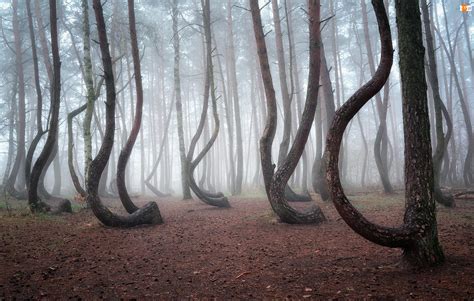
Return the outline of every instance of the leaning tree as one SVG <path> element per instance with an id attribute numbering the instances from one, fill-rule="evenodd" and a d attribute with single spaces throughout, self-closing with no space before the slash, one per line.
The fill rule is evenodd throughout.
<path id="1" fill-rule="evenodd" d="M 309 64 L 308 87 L 304 109 L 293 143 L 287 154 L 281 161 L 276 171 L 272 158 L 272 146 L 276 131 L 277 123 L 277 109 L 276 98 L 270 68 L 258 1 L 249 0 L 260 67 L 265 90 L 267 110 L 268 114 L 264 131 L 260 141 L 260 148 L 261 162 L 266 192 L 272 207 L 282 222 L 291 223 L 318 223 L 324 221 L 325 217 L 320 208 L 315 205 L 306 212 L 299 212 L 289 205 L 285 195 L 285 189 L 291 175 L 294 171 L 302 154 L 307 141 L 316 109 L 319 83 L 321 48 L 320 25 L 320 5 L 319 0 L 308 0 L 309 26 Z"/>
<path id="2" fill-rule="evenodd" d="M 429 116 L 428 112 L 424 63 L 424 50 L 418 1 L 410 1 L 396 0 L 395 5 L 396 9 L 402 90 L 405 152 L 405 189 L 406 206 L 403 224 L 395 229 L 375 224 L 369 221 L 350 203 L 345 194 L 340 181 L 338 166 L 340 146 L 345 129 L 350 121 L 357 113 L 384 85 L 389 75 L 393 61 L 393 49 L 389 22 L 382 0 L 371 0 L 377 20 L 382 47 L 381 52 L 380 64 L 371 79 L 354 93 L 342 107 L 338 109 L 326 139 L 326 148 L 327 168 L 326 177 L 331 197 L 336 208 L 343 219 L 354 231 L 370 241 L 383 246 L 403 249 L 405 261 L 416 266 L 432 266 L 440 263 L 445 259 L 438 239 L 435 206 L 433 195 L 433 170 L 431 152 Z"/>
<path id="3" fill-rule="evenodd" d="M 96 217 L 106 226 L 119 227 L 131 227 L 142 224 L 157 224 L 163 222 L 158 206 L 155 202 L 151 202 L 127 216 L 119 216 L 110 211 L 107 207 L 103 205 L 98 193 L 100 179 L 109 159 L 112 149 L 114 141 L 115 123 L 115 115 L 116 97 L 115 84 L 112 67 L 112 61 L 109 50 L 106 28 L 101 0 L 93 0 L 93 6 L 96 19 L 98 35 L 104 73 L 104 78 L 106 90 L 106 124 L 103 142 L 96 157 L 91 162 L 88 170 L 87 183 L 87 201 Z M 134 1 L 130 0 L 128 5 L 132 4 L 132 10 Z"/>

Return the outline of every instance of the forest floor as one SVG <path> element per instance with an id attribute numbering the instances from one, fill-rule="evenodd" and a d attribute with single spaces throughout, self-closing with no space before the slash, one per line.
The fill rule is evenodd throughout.
<path id="1" fill-rule="evenodd" d="M 212 208 L 196 200 L 184 201 L 170 198 L 158 201 L 165 223 L 157 226 L 139 227 L 132 229 L 113 229 L 102 226 L 89 210 L 82 210 L 74 214 L 57 216 L 41 215 L 34 216 L 19 208 L 7 210 L 3 204 L 0 213 L 0 299 L 96 299 L 100 298 L 179 299 L 294 299 L 363 298 L 474 299 L 474 200 L 460 200 L 454 209 L 438 208 L 439 234 L 446 256 L 446 263 L 439 267 L 423 270 L 416 270 L 400 264 L 401 250 L 382 247 L 369 242 L 356 234 L 340 219 L 332 204 L 318 201 L 329 221 L 317 226 L 288 225 L 277 222 L 265 198 L 248 197 L 230 199 L 231 209 Z M 353 203 L 371 220 L 386 225 L 400 225 L 403 213 L 403 193 L 387 196 L 378 193 L 352 195 Z M 119 207 L 118 200 L 107 200 L 108 205 Z M 143 203 L 148 199 L 142 198 L 137 203 Z M 308 206 L 300 203 L 297 207 Z"/>

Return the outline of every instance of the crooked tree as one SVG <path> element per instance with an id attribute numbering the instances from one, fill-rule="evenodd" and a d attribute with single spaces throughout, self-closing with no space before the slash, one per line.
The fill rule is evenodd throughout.
<path id="1" fill-rule="evenodd" d="M 198 186 L 194 178 L 194 171 L 198 165 L 207 154 L 212 147 L 219 133 L 220 125 L 217 108 L 217 102 L 216 89 L 214 80 L 213 55 L 211 27 L 211 17 L 210 4 L 209 0 L 201 0 L 203 11 L 203 23 L 205 39 L 206 53 L 206 76 L 205 80 L 203 105 L 199 122 L 197 129 L 190 143 L 186 159 L 188 168 L 187 172 L 188 182 L 192 190 L 200 200 L 209 205 L 226 208 L 230 206 L 227 198 L 220 192 L 215 193 L 207 191 Z M 210 138 L 198 154 L 194 158 L 194 153 L 198 142 L 202 134 L 206 120 L 209 103 L 209 98 L 211 99 L 212 111 L 214 123 L 214 127 L 213 132 Z"/>
<path id="2" fill-rule="evenodd" d="M 267 109 L 267 117 L 264 131 L 260 141 L 260 148 L 261 162 L 266 192 L 272 207 L 282 222 L 291 223 L 318 223 L 324 221 L 325 217 L 319 207 L 313 206 L 306 212 L 299 212 L 290 206 L 285 197 L 285 189 L 291 175 L 294 171 L 303 152 L 309 134 L 316 110 L 319 85 L 320 61 L 321 53 L 320 22 L 320 4 L 318 0 L 308 0 L 309 26 L 309 64 L 308 87 L 305 104 L 301 120 L 292 145 L 287 154 L 282 160 L 276 171 L 272 158 L 272 146 L 276 131 L 277 123 L 277 111 L 276 98 L 270 68 L 258 1 L 249 0 L 262 79 L 264 84 Z"/>
<path id="3" fill-rule="evenodd" d="M 106 123 L 103 141 L 96 157 L 92 160 L 88 170 L 87 183 L 87 201 L 96 217 L 106 226 L 117 227 L 131 227 L 142 224 L 158 224 L 163 222 L 158 206 L 155 202 L 150 202 L 130 215 L 126 216 L 120 216 L 110 211 L 102 202 L 98 194 L 100 178 L 109 160 L 114 141 L 116 96 L 114 77 L 112 67 L 112 60 L 110 54 L 105 22 L 101 0 L 93 0 L 93 7 L 95 14 L 104 74 L 104 79 L 106 90 L 106 114 L 105 118 Z"/>
<path id="4" fill-rule="evenodd" d="M 402 92 L 405 151 L 405 192 L 406 206 L 403 225 L 393 228 L 377 225 L 369 221 L 350 203 L 345 194 L 340 181 L 338 166 L 340 146 L 345 129 L 352 118 L 383 86 L 388 78 L 393 61 L 393 49 L 389 22 L 382 0 L 371 0 L 377 20 L 382 47 L 380 63 L 372 78 L 352 95 L 336 113 L 333 123 L 328 133 L 326 150 L 328 162 L 326 177 L 331 197 L 338 212 L 346 223 L 358 234 L 375 243 L 383 246 L 403 249 L 405 260 L 412 265 L 422 267 L 440 264 L 444 259 L 443 252 L 438 240 L 435 206 L 433 195 L 433 175 L 430 136 L 430 130 L 427 100 L 421 22 L 418 1 L 395 0 L 397 21 Z"/>
<path id="5" fill-rule="evenodd" d="M 53 79 L 51 85 L 51 102 L 50 106 L 51 114 L 49 123 L 47 139 L 43 148 L 32 169 L 30 176 L 28 188 L 28 203 L 32 212 L 41 212 L 50 211 L 50 207 L 39 198 L 38 193 L 38 185 L 53 151 L 57 145 L 59 118 L 60 103 L 61 79 L 60 75 L 61 67 L 59 52 L 59 44 L 57 22 L 57 15 L 56 0 L 49 0 L 50 16 L 51 43 L 52 57 L 52 77 Z M 59 208 L 63 208 L 68 211 L 71 211 L 70 201 L 64 200 L 59 204 Z"/>

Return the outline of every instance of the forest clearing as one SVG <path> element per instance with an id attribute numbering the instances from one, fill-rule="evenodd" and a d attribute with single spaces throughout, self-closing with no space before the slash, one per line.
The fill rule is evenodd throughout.
<path id="1" fill-rule="evenodd" d="M 474 141 L 472 125 L 474 103 L 473 4 L 461 1 L 395 0 L 229 0 L 223 1 L 153 0 L 0 0 L 0 300 L 33 299 L 122 299 L 181 300 L 276 299 L 474 299 Z"/>
<path id="2" fill-rule="evenodd" d="M 0 253 L 2 257 L 1 298 L 9 299 L 15 296 L 20 299 L 40 298 L 51 299 L 83 298 L 192 299 L 273 299 L 336 298 L 465 299 L 473 295 L 474 264 L 472 258 L 474 235 L 474 203 L 462 201 L 455 209 L 439 209 L 438 216 L 440 241 L 445 246 L 446 262 L 443 266 L 426 270 L 408 269 L 400 263 L 400 250 L 383 248 L 358 237 L 341 220 L 332 205 L 319 202 L 329 219 L 323 225 L 290 225 L 279 223 L 264 197 L 231 198 L 232 210 L 211 208 L 195 200 L 183 201 L 174 198 L 159 200 L 159 205 L 167 217 L 163 226 L 157 227 L 146 226 L 120 231 L 103 227 L 88 210 L 83 210 L 73 215 L 50 216 L 33 216 L 24 208 L 9 216 L 3 208 L 0 223 L 2 229 Z M 386 197 L 376 193 L 354 195 L 354 203 L 374 221 L 394 226 L 400 223 L 403 212 L 403 197 L 399 194 Z M 119 207 L 117 200 L 110 200 L 111 207 Z"/>

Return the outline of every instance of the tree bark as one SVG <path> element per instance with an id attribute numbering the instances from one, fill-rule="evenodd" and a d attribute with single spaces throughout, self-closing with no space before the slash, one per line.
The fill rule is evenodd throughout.
<path id="1" fill-rule="evenodd" d="M 277 111 L 275 91 L 273 85 L 268 59 L 267 51 L 258 2 L 250 0 L 250 5 L 257 48 L 263 82 L 267 99 L 267 119 L 263 135 L 260 140 L 260 149 L 262 169 L 266 190 L 271 206 L 282 222 L 291 223 L 320 223 L 326 219 L 319 207 L 315 206 L 308 211 L 302 213 L 297 211 L 290 206 L 285 198 L 285 188 L 290 177 L 295 169 L 304 149 L 314 117 L 316 109 L 319 86 L 320 59 L 321 55 L 320 22 L 320 5 L 318 0 L 310 0 L 308 4 L 309 18 L 310 69 L 308 77 L 308 88 L 304 110 L 295 138 L 290 150 L 274 173 L 275 166 L 272 161 L 272 147 L 277 125 Z"/>
<path id="2" fill-rule="evenodd" d="M 384 108 L 389 104 L 384 104 L 379 93 L 375 94 L 376 101 L 376 105 L 379 117 L 379 126 L 374 144 L 374 154 L 377 168 L 385 193 L 392 193 L 393 189 L 389 179 L 388 170 L 382 147 L 383 144 L 387 145 L 387 139 L 388 139 L 386 127 L 386 111 Z M 365 41 L 370 71 L 372 76 L 374 75 L 375 71 L 374 55 L 373 55 L 368 24 L 367 8 L 365 0 L 361 0 L 362 14 L 364 30 Z M 387 100 L 389 98 L 384 96 Z"/>
<path id="3" fill-rule="evenodd" d="M 188 179 L 190 187 L 199 199 L 209 205 L 226 208 L 230 207 L 228 200 L 221 192 L 215 193 L 204 190 L 198 186 L 194 178 L 194 170 L 211 148 L 217 138 L 220 127 L 220 122 L 218 117 L 217 104 L 217 98 L 215 92 L 214 73 L 213 69 L 212 54 L 211 20 L 209 0 L 202 0 L 203 16 L 203 23 L 205 36 L 206 52 L 206 75 L 204 91 L 204 102 L 198 127 L 190 143 L 187 158 L 189 164 Z M 203 131 L 208 109 L 209 97 L 211 98 L 214 123 L 215 124 L 213 132 L 210 139 L 197 156 L 193 159 L 194 152 L 198 141 Z"/>
<path id="4" fill-rule="evenodd" d="M 421 267 L 437 265 L 445 259 L 437 237 L 436 213 L 433 197 L 433 177 L 426 89 L 424 74 L 424 55 L 418 1 L 406 1 L 396 0 L 396 7 L 402 87 L 405 142 L 405 162 L 406 208 L 403 226 L 396 228 L 389 228 L 371 223 L 356 209 L 351 204 L 345 195 L 339 177 L 338 163 L 340 145 L 345 129 L 352 118 L 383 86 L 388 78 L 393 60 L 393 50 L 389 22 L 382 0 L 373 0 L 372 3 L 378 24 L 382 47 L 379 67 L 370 80 L 352 95 L 349 99 L 337 112 L 328 134 L 326 151 L 328 160 L 328 167 L 326 176 L 331 196 L 337 210 L 343 219 L 354 231 L 374 243 L 393 248 L 403 248 L 405 258 L 410 264 Z"/>
<path id="5" fill-rule="evenodd" d="M 60 102 L 61 81 L 60 74 L 61 64 L 59 54 L 59 46 L 57 25 L 56 4 L 56 0 L 49 0 L 50 12 L 51 46 L 53 61 L 53 79 L 51 89 L 51 103 L 50 107 L 51 112 L 50 121 L 47 138 L 44 146 L 33 167 L 30 177 L 30 181 L 28 187 L 28 203 L 33 213 L 49 211 L 52 209 L 38 197 L 38 186 L 40 179 L 48 160 L 49 159 L 57 144 L 59 118 Z M 65 200 L 58 207 L 63 207 L 68 211 L 72 211 L 71 206 L 69 201 Z"/>
<path id="6" fill-rule="evenodd" d="M 128 10 L 132 57 L 133 61 L 134 74 L 136 93 L 136 105 L 135 114 L 132 127 L 128 138 L 118 158 L 117 171 L 117 177 L 116 179 L 118 192 L 122 203 L 128 213 L 133 213 L 139 208 L 134 204 L 129 195 L 126 187 L 125 176 L 126 167 L 140 130 L 142 118 L 143 104 L 143 90 L 141 72 L 140 60 L 137 37 L 135 21 L 134 0 L 128 0 Z"/>
<path id="7" fill-rule="evenodd" d="M 93 0 L 93 6 L 95 14 L 104 74 L 104 78 L 106 87 L 106 127 L 103 142 L 96 157 L 92 161 L 89 168 L 89 174 L 87 178 L 87 201 L 96 217 L 106 226 L 117 227 L 132 227 L 143 224 L 158 224 L 163 222 L 160 212 L 156 203 L 151 202 L 128 216 L 120 216 L 113 213 L 106 207 L 102 203 L 98 194 L 99 182 L 110 156 L 114 142 L 115 120 L 115 110 L 116 98 L 115 85 L 110 54 L 108 47 L 108 42 L 105 23 L 101 1 L 99 0 Z"/>
<path id="8" fill-rule="evenodd" d="M 39 142 L 42 137 L 46 132 L 43 130 L 42 123 L 42 110 L 43 106 L 42 93 L 39 76 L 38 60 L 36 46 L 36 42 L 33 21 L 31 9 L 31 0 L 27 0 L 26 3 L 28 19 L 28 24 L 30 36 L 33 62 L 34 75 L 35 89 L 37 98 L 36 109 L 36 122 L 37 132 L 31 143 L 29 148 L 27 154 L 25 162 L 25 181 L 29 186 L 29 179 L 31 170 L 31 166 L 34 153 Z"/>

